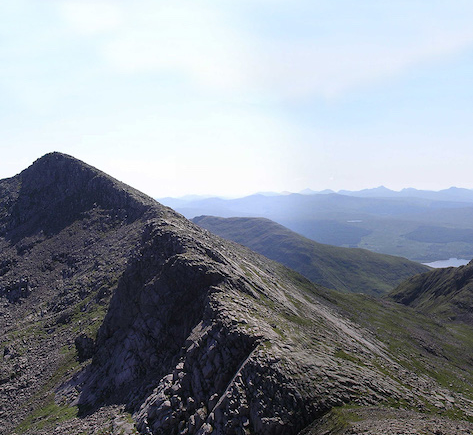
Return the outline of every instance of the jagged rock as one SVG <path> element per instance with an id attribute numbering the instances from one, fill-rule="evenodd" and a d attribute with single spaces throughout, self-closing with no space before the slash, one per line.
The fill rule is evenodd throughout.
<path id="1" fill-rule="evenodd" d="M 361 406 L 400 403 L 413 408 L 432 406 L 439 401 L 434 392 L 460 412 L 473 414 L 471 404 L 462 392 L 451 392 L 424 373 L 416 377 L 408 364 L 373 332 L 349 318 L 359 314 L 342 296 L 315 286 L 297 274 L 238 245 L 216 237 L 160 204 L 72 157 L 57 153 L 46 155 L 16 177 L 0 181 L 0 327 L 4 357 L 0 362 L 0 425 L 4 434 L 18 432 L 29 435 L 134 432 L 151 435 L 193 434 L 296 434 L 336 406 L 355 403 Z M 410 343 L 411 353 L 424 352 L 422 331 L 418 342 Z M 381 303 L 371 301 L 365 306 L 386 309 Z M 404 319 L 412 319 L 405 312 L 391 311 Z M 464 358 L 459 366 L 470 367 L 471 362 Z M 28 291 L 14 293 L 17 287 Z M 13 359 L 11 348 L 19 355 Z M 441 352 L 431 358 L 441 358 Z"/>
<path id="2" fill-rule="evenodd" d="M 82 334 L 75 338 L 74 344 L 77 350 L 78 356 L 79 361 L 82 362 L 92 357 L 94 353 L 95 349 L 95 343 L 93 339 L 84 334 Z"/>

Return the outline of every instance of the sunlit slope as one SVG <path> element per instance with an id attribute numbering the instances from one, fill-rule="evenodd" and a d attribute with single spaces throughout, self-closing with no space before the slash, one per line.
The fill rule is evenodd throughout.
<path id="1" fill-rule="evenodd" d="M 297 271 L 315 283 L 346 292 L 361 292 L 369 294 L 382 294 L 390 290 L 408 277 L 429 270 L 426 266 L 408 260 L 404 258 L 374 253 L 367 250 L 351 248 L 342 248 L 318 243 L 304 237 L 272 221 L 262 218 L 220 218 L 208 216 L 194 218 L 194 222 L 216 234 L 247 246 L 255 251 L 281 263 Z"/>

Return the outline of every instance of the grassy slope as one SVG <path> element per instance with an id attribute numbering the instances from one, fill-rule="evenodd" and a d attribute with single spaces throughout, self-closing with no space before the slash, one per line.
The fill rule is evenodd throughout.
<path id="1" fill-rule="evenodd" d="M 440 418 L 452 430 L 438 433 L 458 433 L 453 432 L 460 422 L 473 422 L 473 416 L 456 407 L 460 403 L 471 403 L 473 396 L 473 362 L 469 355 L 473 352 L 473 325 L 462 322 L 441 321 L 408 306 L 396 303 L 386 298 L 381 299 L 359 294 L 338 293 L 326 291 L 325 298 L 331 302 L 348 318 L 370 331 L 382 342 L 386 345 L 386 349 L 393 361 L 399 364 L 402 368 L 415 373 L 415 377 L 428 385 L 440 385 L 443 394 L 432 393 L 432 398 L 438 399 L 434 406 L 426 401 L 421 407 L 413 407 L 407 402 L 393 400 L 388 407 L 384 406 L 370 410 L 350 404 L 335 408 L 322 419 L 300 435 L 319 435 L 328 433 L 339 434 L 360 433 L 351 429 L 359 421 L 369 421 L 375 426 L 387 418 L 387 414 L 395 420 L 401 421 L 407 417 L 402 413 L 413 412 L 407 419 L 418 419 L 422 422 L 417 425 L 425 430 L 427 422 L 434 424 L 436 418 Z M 341 351 L 340 356 L 359 364 L 364 364 L 357 356 Z M 379 365 L 378 369 L 384 371 L 386 376 L 395 378 L 397 374 L 392 372 L 390 367 Z M 427 430 L 417 433 L 434 433 Z M 375 433 L 393 433 L 380 431 Z"/>
<path id="2" fill-rule="evenodd" d="M 384 294 L 405 279 L 415 274 L 427 271 L 426 267 L 403 258 L 373 253 L 367 250 L 335 247 L 318 243 L 304 237 L 270 220 L 261 218 L 220 218 L 205 216 L 193 219 L 195 223 L 221 236 L 247 246 L 252 249 L 297 271 L 316 283 L 345 292 L 363 292 L 369 294 Z"/>
<path id="3" fill-rule="evenodd" d="M 467 265 L 456 268 L 449 268 L 439 269 L 413 277 L 400 284 L 389 296 L 393 300 L 402 304 L 411 306 L 424 313 L 438 317 L 442 319 L 455 320 L 459 320 L 473 325 L 473 265 L 471 262 Z"/>

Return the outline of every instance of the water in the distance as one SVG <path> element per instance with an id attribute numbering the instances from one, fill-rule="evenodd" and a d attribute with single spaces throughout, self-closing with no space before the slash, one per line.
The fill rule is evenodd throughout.
<path id="1" fill-rule="evenodd" d="M 440 260 L 429 263 L 422 263 L 430 267 L 436 268 L 457 267 L 464 265 L 466 265 L 470 260 L 465 259 L 451 258 L 447 260 Z"/>

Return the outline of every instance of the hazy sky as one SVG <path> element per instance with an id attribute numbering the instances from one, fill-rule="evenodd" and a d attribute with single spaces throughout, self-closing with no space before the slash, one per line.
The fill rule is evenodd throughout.
<path id="1" fill-rule="evenodd" d="M 0 0 L 0 179 L 14 175 L 46 152 L 59 151 L 73 155 L 155 197 L 184 195 L 189 193 L 239 195 L 262 191 L 342 189 L 354 190 L 382 185 L 396 190 L 409 186 L 435 190 L 452 186 L 473 188 L 473 2 L 456 0 L 356 0 L 242 0 L 208 1 Z"/>

